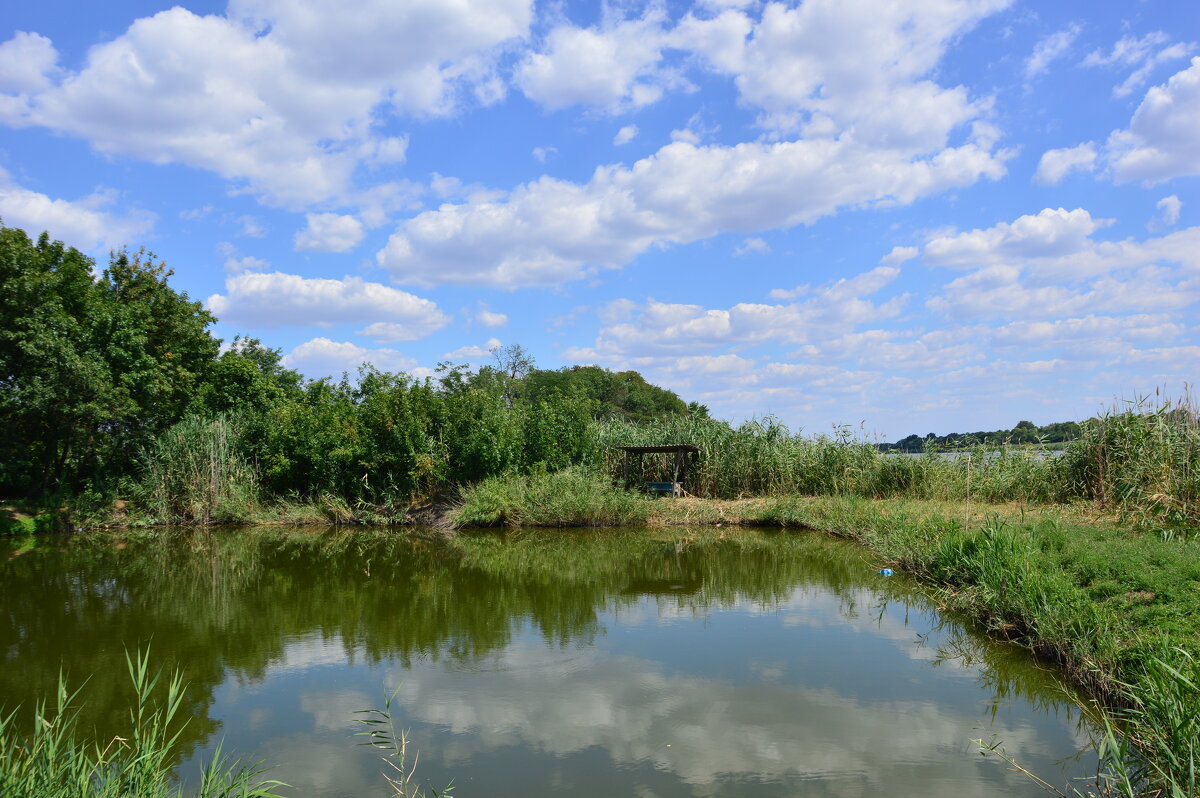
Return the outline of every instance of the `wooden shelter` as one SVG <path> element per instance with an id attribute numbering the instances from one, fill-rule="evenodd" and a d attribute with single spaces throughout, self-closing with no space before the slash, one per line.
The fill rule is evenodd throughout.
<path id="1" fill-rule="evenodd" d="M 699 447 L 689 444 L 672 444 L 653 446 L 625 446 L 617 447 L 624 452 L 623 481 L 625 487 L 629 489 L 632 466 L 635 459 L 640 473 L 642 457 L 646 454 L 673 454 L 672 477 L 670 482 L 646 482 L 647 490 L 669 492 L 674 496 L 682 495 L 689 464 L 699 454 Z"/>

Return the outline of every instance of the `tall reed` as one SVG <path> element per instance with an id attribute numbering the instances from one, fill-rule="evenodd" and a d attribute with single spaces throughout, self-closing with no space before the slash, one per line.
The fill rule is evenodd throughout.
<path id="1" fill-rule="evenodd" d="M 193 523 L 245 520 L 257 502 L 256 474 L 243 456 L 239 444 L 242 429 L 236 419 L 225 415 L 209 418 L 188 416 L 159 436 L 145 456 L 145 465 L 142 476 L 134 488 L 134 495 L 151 515 L 159 521 Z"/>
<path id="2" fill-rule="evenodd" d="M 1194 528 L 1200 523 L 1200 412 L 1189 394 L 1180 400 L 1140 398 L 1128 403 L 1124 411 L 1114 410 L 1085 424 L 1082 436 L 1069 447 L 1065 460 L 1071 491 L 1107 508 L 1125 511 L 1144 521 L 1166 527 L 1188 526 Z"/>
<path id="3" fill-rule="evenodd" d="M 10 798 L 183 798 L 183 788 L 173 783 L 172 759 L 184 720 L 179 717 L 183 696 L 183 682 L 178 672 L 162 683 L 162 671 L 150 671 L 148 652 L 126 657 L 134 694 L 127 733 L 107 741 L 88 741 L 80 724 L 77 705 L 82 691 L 70 691 L 61 676 L 55 702 L 42 701 L 36 706 L 32 723 L 26 733 L 17 728 L 17 710 L 0 716 L 0 795 Z M 274 790 L 286 784 L 262 778 L 262 768 L 226 760 L 219 747 L 212 760 L 201 769 L 195 798 L 280 798 Z"/>

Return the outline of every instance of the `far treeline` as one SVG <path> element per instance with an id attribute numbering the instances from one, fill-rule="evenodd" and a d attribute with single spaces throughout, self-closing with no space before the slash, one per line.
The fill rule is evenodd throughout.
<path id="1" fill-rule="evenodd" d="M 978 446 L 993 447 L 1015 445 L 1040 445 L 1063 449 L 1061 445 L 1077 439 L 1083 430 L 1079 422 L 1058 422 L 1039 427 L 1028 420 L 1021 420 L 1011 430 L 980 431 L 965 433 L 951 433 L 939 436 L 931 432 L 923 437 L 912 434 L 893 443 L 879 443 L 878 448 L 882 451 L 897 451 L 911 453 L 923 453 L 927 451 L 947 451 L 967 449 Z"/>
<path id="2" fill-rule="evenodd" d="M 1200 518 L 1200 424 L 1189 402 L 1135 406 L 1080 426 L 1061 458 L 1010 448 L 986 456 L 899 458 L 849 436 L 803 436 L 768 416 L 733 425 L 630 372 L 615 373 L 592 365 L 540 371 L 520 346 L 499 352 L 495 364 L 474 369 L 445 362 L 426 380 L 364 366 L 353 378 L 308 380 L 283 364 L 279 351 L 243 337 L 224 347 L 209 331 L 216 318 L 169 284 L 170 270 L 146 251 L 114 253 L 102 271 L 85 255 L 43 235 L 35 242 L 19 229 L 0 229 L 0 483 L 0 497 L 71 525 L 121 516 L 128 522 L 205 522 L 271 520 L 301 508 L 326 520 L 404 521 L 414 507 L 453 498 L 463 488 L 490 478 L 551 474 L 569 469 L 595 481 L 613 483 L 621 474 L 620 445 L 693 444 L 700 450 L 684 488 L 696 496 L 723 498 L 790 494 L 1046 503 L 1085 501 L 1131 513 L 1155 527 L 1194 527 Z M 662 480 L 665 464 L 649 456 L 639 479 Z"/>

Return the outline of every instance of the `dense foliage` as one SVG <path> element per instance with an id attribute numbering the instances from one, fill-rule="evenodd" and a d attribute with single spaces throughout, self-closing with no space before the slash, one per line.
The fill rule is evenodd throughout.
<path id="1" fill-rule="evenodd" d="M 590 423 L 603 417 L 642 421 L 674 414 L 707 412 L 631 372 L 616 373 L 594 366 L 539 371 L 520 346 L 497 352 L 497 364 L 474 370 L 443 363 L 436 379 L 421 380 L 364 366 L 355 378 L 309 381 L 283 365 L 281 354 L 253 339 L 237 339 L 223 351 L 209 329 L 216 318 L 167 283 L 172 272 L 148 252 L 117 252 L 99 276 L 92 260 L 44 234 L 34 243 L 21 230 L 0 227 L 0 421 L 7 433 L 0 444 L 0 495 L 48 503 L 82 496 L 96 502 L 122 493 L 165 520 L 209 520 L 266 495 L 307 498 L 332 494 L 344 502 L 400 503 L 499 473 L 549 471 L 598 460 Z"/>
<path id="2" fill-rule="evenodd" d="M 354 378 L 307 380 L 284 366 L 280 353 L 253 339 L 236 339 L 223 350 L 209 329 L 215 319 L 198 303 L 168 286 L 169 270 L 148 253 L 117 252 L 100 275 L 89 258 L 43 235 L 35 244 L 20 230 L 0 228 L 0 420 L 0 495 L 47 507 L 67 504 L 106 506 L 123 497 L 143 519 L 163 521 L 251 520 L 288 505 L 317 505 L 331 519 L 401 519 L 412 506 L 489 478 L 552 474 L 571 467 L 616 478 L 623 472 L 619 445 L 690 443 L 700 448 L 684 488 L 696 495 L 725 498 L 786 493 L 1031 502 L 1086 500 L 1134 514 L 1160 528 L 1194 528 L 1200 520 L 1200 424 L 1189 401 L 1136 406 L 1089 421 L 1040 428 L 1023 421 L 1012 431 L 931 440 L 940 447 L 961 449 L 954 457 L 905 457 L 841 434 L 832 438 L 801 436 L 770 417 L 734 426 L 629 371 L 617 373 L 592 365 L 541 371 L 519 345 L 497 351 L 495 364 L 475 369 L 443 363 L 434 377 L 421 380 L 364 366 Z M 1007 444 L 1072 437 L 1062 457 L 983 444 L 1001 437 Z M 651 456 L 634 481 L 665 479 L 666 460 Z"/>

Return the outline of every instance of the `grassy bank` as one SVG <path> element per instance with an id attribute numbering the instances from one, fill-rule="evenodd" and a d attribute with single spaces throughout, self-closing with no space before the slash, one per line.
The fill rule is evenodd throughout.
<path id="1" fill-rule="evenodd" d="M 90 492 L 21 506 L 24 516 L 46 515 L 60 529 L 100 524 L 319 523 L 403 523 L 428 519 L 427 508 L 452 502 L 464 490 L 519 492 L 526 482 L 560 472 L 602 474 L 615 483 L 624 471 L 620 446 L 689 443 L 699 448 L 683 486 L 690 494 L 710 499 L 797 495 L 1032 505 L 1085 504 L 1145 531 L 1187 536 L 1200 529 L 1200 419 L 1191 401 L 1136 405 L 1080 424 L 1082 434 L 1059 455 L 1018 447 L 915 456 L 885 453 L 842 430 L 831 437 L 798 434 L 769 417 L 734 426 L 696 411 L 640 421 L 592 417 L 584 406 L 556 406 L 554 397 L 533 406 L 471 388 L 462 392 L 372 378 L 367 393 L 348 384 L 318 393 L 286 419 L 242 414 L 190 415 L 161 433 L 139 453 L 138 467 L 103 498 Z M 527 497 L 504 507 L 524 506 L 523 524 L 538 517 L 569 523 L 570 508 L 562 503 L 548 510 L 547 498 Z M 669 479 L 667 458 L 650 454 L 630 476 L 636 482 Z M 423 421 L 399 411 L 419 398 L 430 403 Z M 506 523 L 506 518 L 479 519 L 472 523 Z M 9 518 L 0 530 L 21 531 Z M 579 482 L 571 490 L 591 490 Z M 604 499 L 615 508 L 620 499 Z"/>
<path id="2" fill-rule="evenodd" d="M 603 481 L 580 493 L 567 512 L 556 516 L 553 509 L 569 501 L 558 496 L 553 505 L 539 505 L 527 498 L 553 492 L 553 479 L 523 480 L 488 481 L 468 491 L 450 517 L 459 526 L 506 524 L 510 525 L 611 524 L 633 516 L 653 525 L 698 524 L 756 525 L 812 529 L 856 540 L 878 554 L 881 561 L 933 588 L 943 606 L 973 618 L 996 636 L 1021 643 L 1060 666 L 1073 682 L 1088 690 L 1122 734 L 1111 739 L 1108 760 L 1115 793 L 1190 797 L 1200 794 L 1200 671 L 1196 664 L 1200 651 L 1200 540 L 1138 531 L 1118 515 L 1097 513 L 1092 505 L 1056 507 L 919 500 L 873 500 L 850 496 L 826 497 L 781 496 L 735 500 L 650 499 L 616 490 Z M 604 509 L 621 494 L 627 497 L 620 516 Z"/>

